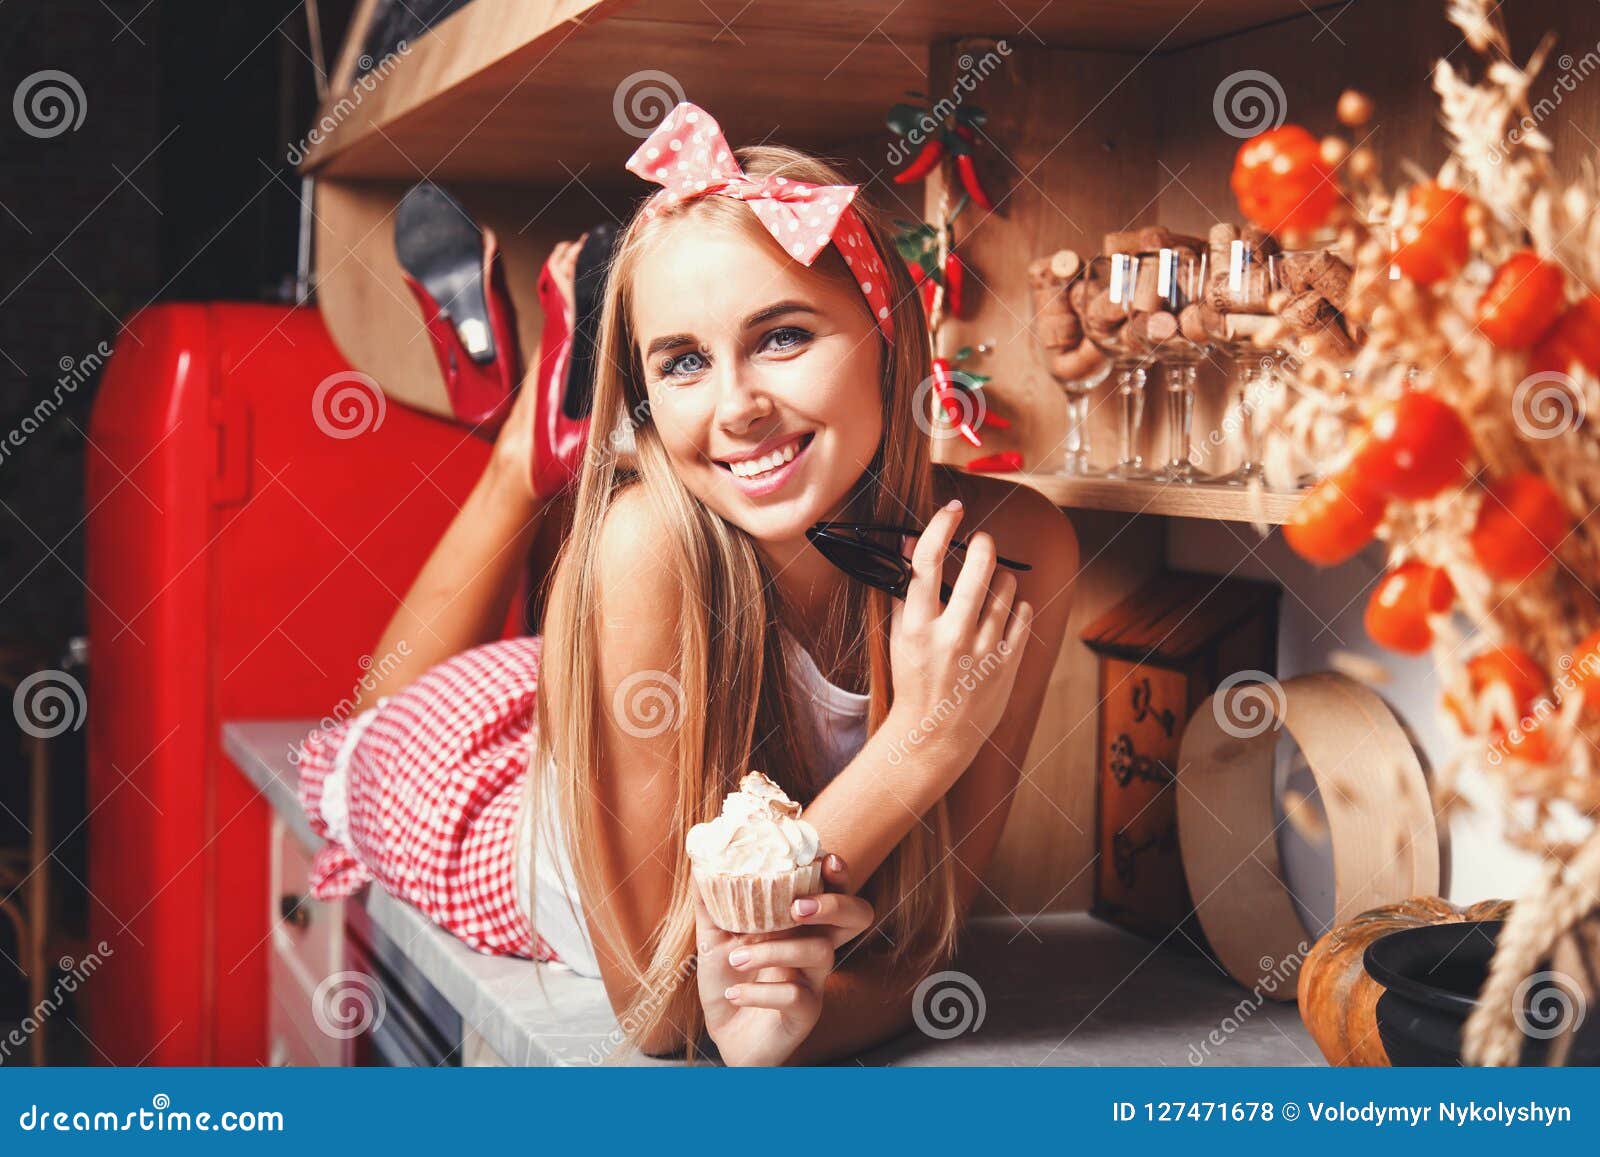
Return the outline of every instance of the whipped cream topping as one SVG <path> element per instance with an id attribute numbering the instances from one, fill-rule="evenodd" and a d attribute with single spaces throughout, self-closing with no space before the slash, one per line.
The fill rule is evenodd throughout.
<path id="1" fill-rule="evenodd" d="M 801 817 L 801 805 L 791 800 L 779 787 L 759 771 L 751 771 L 741 779 L 738 790 L 726 796 L 721 814 L 715 820 L 695 825 L 688 834 L 685 846 L 693 864 L 702 871 L 739 875 L 770 874 L 802 868 L 814 862 L 819 850 L 819 833 Z"/>

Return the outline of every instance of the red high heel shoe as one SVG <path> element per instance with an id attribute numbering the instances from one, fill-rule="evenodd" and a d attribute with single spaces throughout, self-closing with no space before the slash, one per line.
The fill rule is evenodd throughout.
<path id="1" fill-rule="evenodd" d="M 547 262 L 538 279 L 538 294 L 545 317 L 538 374 L 531 387 L 539 390 L 535 415 L 533 489 L 540 497 L 556 494 L 573 483 L 588 439 L 593 396 L 595 349 L 604 290 L 617 231 L 610 223 L 591 228 L 576 261 L 574 304 L 570 307 L 558 287 Z"/>
<path id="2" fill-rule="evenodd" d="M 408 287 L 417 301 L 437 356 L 454 416 L 490 435 L 503 422 L 523 370 L 517 338 L 514 308 L 505 282 L 494 232 L 480 227 L 452 197 L 434 183 L 424 181 L 409 190 L 395 211 L 395 248 Z"/>

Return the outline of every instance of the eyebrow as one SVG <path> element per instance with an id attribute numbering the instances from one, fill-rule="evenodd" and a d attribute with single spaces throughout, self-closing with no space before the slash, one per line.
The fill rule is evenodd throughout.
<path id="1" fill-rule="evenodd" d="M 818 311 L 805 303 L 788 299 L 766 307 L 748 316 L 742 324 L 742 328 L 750 329 L 780 317 L 798 313 L 818 315 Z M 650 342 L 645 352 L 646 359 L 675 348 L 696 343 L 697 339 L 692 334 L 676 334 L 656 338 Z"/>
<path id="2" fill-rule="evenodd" d="M 780 302 L 765 308 L 747 317 L 744 323 L 744 328 L 753 328 L 778 317 L 796 313 L 818 315 L 818 310 L 800 301 L 789 300 Z"/>

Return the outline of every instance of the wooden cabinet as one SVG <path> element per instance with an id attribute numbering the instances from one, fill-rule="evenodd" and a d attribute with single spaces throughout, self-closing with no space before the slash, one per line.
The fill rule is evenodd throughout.
<path id="1" fill-rule="evenodd" d="M 1162 572 L 1104 614 L 1085 631 L 1082 641 L 1099 657 L 1096 820 L 1097 854 L 1093 911 L 1138 933 L 1166 941 L 1177 928 L 1183 932 L 1169 942 L 1179 949 L 1204 943 L 1185 878 L 1178 842 L 1176 773 L 1182 733 L 1194 711 L 1225 677 L 1242 670 L 1269 677 L 1275 669 L 1278 588 L 1266 583 L 1179 572 Z"/>
<path id="2" fill-rule="evenodd" d="M 272 823 L 269 902 L 272 927 L 269 961 L 269 1057 L 273 1065 L 343 1066 L 350 1063 L 350 1041 L 323 1028 L 328 1012 L 321 1008 L 345 967 L 344 902 L 322 902 L 311 897 L 309 883 L 312 857 L 279 817 Z"/>
<path id="3" fill-rule="evenodd" d="M 332 1041 L 320 1035 L 311 1020 L 308 1006 L 296 999 L 293 992 L 282 987 L 282 976 L 274 972 L 271 978 L 273 989 L 268 1015 L 268 1063 L 274 1067 L 343 1067 L 346 1063 L 342 1042 Z"/>
<path id="4" fill-rule="evenodd" d="M 406 914 L 416 925 L 407 931 L 385 931 L 368 906 L 375 898 L 393 912 L 400 904 L 380 892 L 366 891 L 347 901 L 323 902 L 309 896 L 313 856 L 282 818 L 275 815 L 271 836 L 270 892 L 272 931 L 268 967 L 269 1062 L 279 1066 L 419 1066 L 504 1064 L 428 977 L 411 953 L 437 954 L 444 949 L 434 939 L 447 937 L 412 911 Z"/>

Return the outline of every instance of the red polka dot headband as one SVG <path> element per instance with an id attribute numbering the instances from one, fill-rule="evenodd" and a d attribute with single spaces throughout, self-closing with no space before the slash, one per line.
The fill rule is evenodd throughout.
<path id="1" fill-rule="evenodd" d="M 720 195 L 746 201 L 764 226 L 792 257 L 809 267 L 828 244 L 833 243 L 850 269 L 885 339 L 892 342 L 894 334 L 887 273 L 866 228 L 851 204 L 858 191 L 858 186 L 820 186 L 779 176 L 752 179 L 741 170 L 713 117 L 692 103 L 682 102 L 675 107 L 627 162 L 628 171 L 664 187 L 647 202 L 644 212 L 648 219 L 668 205 L 709 195 Z"/>

